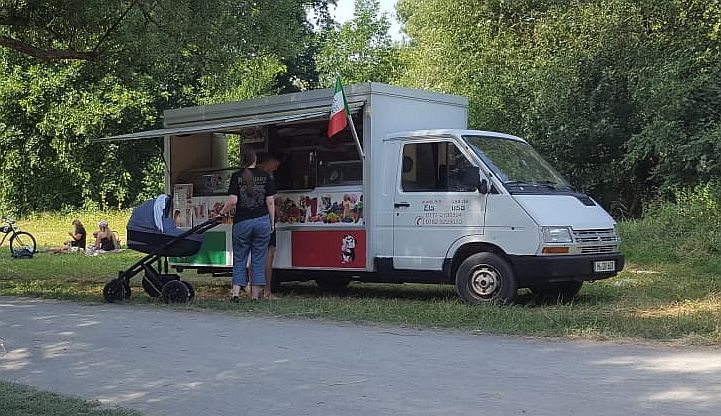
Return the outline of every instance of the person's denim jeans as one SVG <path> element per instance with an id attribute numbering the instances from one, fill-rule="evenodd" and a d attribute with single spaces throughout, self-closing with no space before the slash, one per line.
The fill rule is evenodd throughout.
<path id="1" fill-rule="evenodd" d="M 265 259 L 271 232 L 270 220 L 268 215 L 265 216 L 246 220 L 234 224 L 232 231 L 233 255 L 233 270 L 232 285 L 247 286 L 246 267 L 249 254 L 251 255 L 252 271 L 252 285 L 265 286 Z"/>

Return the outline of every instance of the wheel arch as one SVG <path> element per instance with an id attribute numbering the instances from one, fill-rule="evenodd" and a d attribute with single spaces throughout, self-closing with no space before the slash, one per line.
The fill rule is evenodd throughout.
<path id="1" fill-rule="evenodd" d="M 452 284 L 455 280 L 455 276 L 458 269 L 465 259 L 476 253 L 482 253 L 486 252 L 495 254 L 501 257 L 509 263 L 509 267 L 513 268 L 511 263 L 509 260 L 505 251 L 498 246 L 490 243 L 484 242 L 476 241 L 474 242 L 468 242 L 457 247 L 452 256 L 451 259 L 448 272 L 449 276 L 449 280 Z"/>

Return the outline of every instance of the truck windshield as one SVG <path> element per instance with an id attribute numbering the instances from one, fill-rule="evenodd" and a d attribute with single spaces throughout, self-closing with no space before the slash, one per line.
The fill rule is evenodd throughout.
<path id="1" fill-rule="evenodd" d="M 501 179 L 508 189 L 519 188 L 523 190 L 542 189 L 561 190 L 568 191 L 572 189 L 562 176 L 557 172 L 528 144 L 520 141 L 495 137 L 469 135 L 463 137 L 477 155 L 485 162 L 497 177 Z"/>

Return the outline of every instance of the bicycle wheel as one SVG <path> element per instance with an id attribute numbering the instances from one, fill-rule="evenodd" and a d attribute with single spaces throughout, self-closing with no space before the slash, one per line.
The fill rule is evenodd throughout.
<path id="1" fill-rule="evenodd" d="M 19 251 L 23 249 L 26 249 L 32 253 L 36 253 L 37 248 L 35 239 L 29 232 L 21 231 L 14 234 L 9 241 L 11 254 Z"/>

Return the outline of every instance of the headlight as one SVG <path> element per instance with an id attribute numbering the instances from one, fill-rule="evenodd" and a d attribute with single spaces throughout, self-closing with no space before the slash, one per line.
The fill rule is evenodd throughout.
<path id="1" fill-rule="evenodd" d="M 544 243 L 572 243 L 573 241 L 570 229 L 566 227 L 542 227 L 543 239 Z"/>

